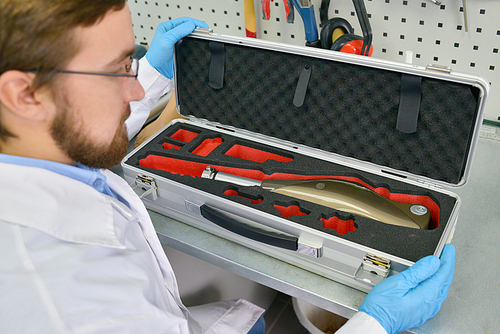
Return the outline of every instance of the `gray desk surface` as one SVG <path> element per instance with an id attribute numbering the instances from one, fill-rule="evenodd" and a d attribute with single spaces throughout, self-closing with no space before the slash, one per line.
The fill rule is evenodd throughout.
<path id="1" fill-rule="evenodd" d="M 500 142 L 487 139 L 480 139 L 473 164 L 470 180 L 464 187 L 453 190 L 461 196 L 463 202 L 456 231 L 452 242 L 457 248 L 456 268 L 454 280 L 448 297 L 439 313 L 419 328 L 414 330 L 415 333 L 492 333 L 500 331 L 500 204 L 498 192 L 500 184 Z M 269 287 L 346 317 L 351 317 L 356 311 L 365 297 L 364 293 L 218 237 L 156 213 L 151 212 L 152 219 L 162 242 L 172 247 Z"/>

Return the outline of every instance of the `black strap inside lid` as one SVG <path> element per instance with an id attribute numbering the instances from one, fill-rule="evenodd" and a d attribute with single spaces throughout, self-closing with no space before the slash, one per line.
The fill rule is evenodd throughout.
<path id="1" fill-rule="evenodd" d="M 401 85 L 401 91 L 396 130 L 409 134 L 417 132 L 417 126 L 420 107 L 421 99 L 421 84 L 422 78 L 419 76 L 415 76 L 406 74 L 402 74 Z"/>
<path id="2" fill-rule="evenodd" d="M 301 107 L 304 103 L 305 98 L 310 78 L 311 74 L 311 65 L 304 65 L 304 66 L 301 70 L 298 81 L 293 101 L 294 106 L 299 107 Z"/>
<path id="3" fill-rule="evenodd" d="M 209 48 L 211 52 L 211 60 L 209 72 L 209 83 L 210 87 L 218 90 L 223 88 L 224 78 L 225 53 L 224 43 L 211 41 L 209 44 Z"/>

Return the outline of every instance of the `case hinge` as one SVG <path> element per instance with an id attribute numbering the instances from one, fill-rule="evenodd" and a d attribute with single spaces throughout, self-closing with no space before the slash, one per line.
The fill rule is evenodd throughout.
<path id="1" fill-rule="evenodd" d="M 426 66 L 426 70 L 428 71 L 432 71 L 441 73 L 446 74 L 450 74 L 452 70 L 452 68 L 448 66 L 441 65 L 435 64 L 429 64 Z"/>
<path id="2" fill-rule="evenodd" d="M 432 188 L 443 189 L 443 187 L 437 184 L 430 182 L 418 179 L 417 178 L 417 182 L 420 183 L 428 188 Z"/>
<path id="3" fill-rule="evenodd" d="M 213 29 L 208 28 L 204 28 L 196 27 L 194 31 L 195 33 L 199 33 L 208 35 L 212 35 L 213 33 Z"/>
<path id="4" fill-rule="evenodd" d="M 152 177 L 146 175 L 140 174 L 139 173 L 136 177 L 135 181 L 135 185 L 139 188 L 143 189 L 145 192 L 141 195 L 139 196 L 141 199 L 151 194 L 151 198 L 154 202 L 158 197 L 158 190 L 156 182 Z"/>

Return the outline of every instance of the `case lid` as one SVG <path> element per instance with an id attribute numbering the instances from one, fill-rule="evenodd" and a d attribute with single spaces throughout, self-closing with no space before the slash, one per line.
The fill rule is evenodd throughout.
<path id="1" fill-rule="evenodd" d="M 389 173 L 411 179 L 436 181 L 457 186 L 465 183 L 482 121 L 484 106 L 489 89 L 488 83 L 480 77 L 451 72 L 446 68 L 418 66 L 306 47 L 295 46 L 247 38 L 197 32 L 176 43 L 175 90 L 179 113 L 183 115 L 261 134 L 356 159 Z"/>

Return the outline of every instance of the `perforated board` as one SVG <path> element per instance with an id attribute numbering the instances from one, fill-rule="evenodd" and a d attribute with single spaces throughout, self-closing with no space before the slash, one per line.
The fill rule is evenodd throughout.
<path id="1" fill-rule="evenodd" d="M 498 19 L 500 12 L 500 0 L 467 0 L 466 5 L 468 21 L 468 32 L 465 28 L 462 0 L 442 0 L 440 6 L 429 0 L 365 0 L 366 6 L 373 32 L 374 57 L 405 62 L 407 50 L 413 52 L 413 63 L 424 66 L 430 63 L 449 66 L 455 71 L 480 75 L 491 83 L 491 92 L 485 115 L 486 120 L 500 122 L 500 23 Z M 244 0 L 129 0 L 137 43 L 150 43 L 158 24 L 163 21 L 183 16 L 188 16 L 206 21 L 215 32 L 239 36 L 245 36 Z M 295 10 L 295 23 L 286 23 L 283 0 L 275 0 L 271 4 L 271 20 L 263 20 L 261 0 L 254 0 L 258 38 L 285 43 L 300 45 L 306 43 L 302 19 Z M 329 17 L 343 17 L 349 21 L 357 34 L 362 34 L 351 0 L 343 0 L 330 2 Z M 319 11 L 321 0 L 311 0 L 316 10 L 316 18 L 319 26 Z"/>

